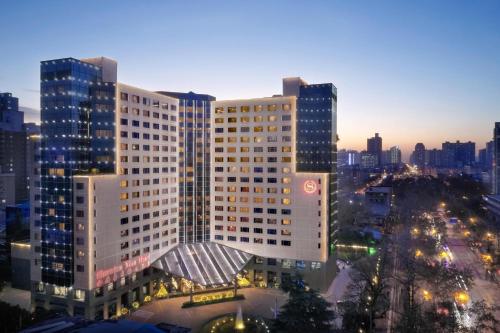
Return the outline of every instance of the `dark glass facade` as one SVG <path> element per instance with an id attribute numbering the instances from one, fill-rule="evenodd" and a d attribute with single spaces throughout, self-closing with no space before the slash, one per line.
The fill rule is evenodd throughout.
<path id="1" fill-rule="evenodd" d="M 210 102 L 215 101 L 215 97 L 205 94 L 169 92 L 158 92 L 165 95 L 179 99 L 179 239 L 181 243 L 196 243 L 210 240 L 210 116 Z"/>
<path id="2" fill-rule="evenodd" d="M 330 251 L 332 251 L 335 238 L 338 206 L 337 197 L 337 189 L 338 185 L 337 176 L 337 128 L 336 124 L 337 102 L 337 91 L 335 86 L 329 82 L 324 84 L 304 84 L 300 85 L 297 99 L 296 154 L 296 168 L 297 172 L 317 172 L 329 174 L 329 245 Z"/>
<path id="3" fill-rule="evenodd" d="M 116 82 L 102 82 L 102 67 L 71 58 L 66 58 L 41 62 L 41 248 L 42 281 L 61 286 L 71 286 L 73 282 L 73 192 L 73 176 L 77 174 L 100 173 L 111 173 L 115 171 L 115 100 Z"/>

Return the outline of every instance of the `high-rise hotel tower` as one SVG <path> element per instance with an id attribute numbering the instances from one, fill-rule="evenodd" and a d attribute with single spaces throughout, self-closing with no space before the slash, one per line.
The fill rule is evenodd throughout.
<path id="1" fill-rule="evenodd" d="M 325 290 L 335 269 L 332 257 L 337 214 L 336 129 L 336 89 L 331 83 L 310 85 L 299 78 L 286 78 L 283 82 L 283 95 L 265 98 L 219 101 L 213 102 L 211 149 L 211 233 L 213 241 L 255 255 L 255 259 L 248 269 L 254 282 L 266 285 L 276 284 L 297 270 L 316 287 Z"/>
<path id="2" fill-rule="evenodd" d="M 40 215 L 32 219 L 32 306 L 64 310 L 74 315 L 84 315 L 88 318 L 108 318 L 120 312 L 122 304 L 131 304 L 134 300 L 142 301 L 144 295 L 150 293 L 151 263 L 178 243 L 178 99 L 122 84 L 117 82 L 117 63 L 107 58 L 81 59 L 65 58 L 41 62 L 41 184 Z"/>

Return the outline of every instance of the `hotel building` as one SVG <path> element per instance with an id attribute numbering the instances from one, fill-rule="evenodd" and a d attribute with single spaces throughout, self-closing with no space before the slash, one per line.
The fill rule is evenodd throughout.
<path id="1" fill-rule="evenodd" d="M 32 219 L 32 306 L 66 311 L 72 315 L 81 315 L 93 319 L 108 318 L 125 311 L 135 301 L 142 302 L 145 295 L 151 294 L 151 280 L 156 271 L 149 264 L 178 244 L 178 99 L 122 84 L 117 82 L 117 63 L 107 58 L 81 59 L 65 58 L 41 62 L 41 163 L 40 214 Z"/>
<path id="2" fill-rule="evenodd" d="M 283 96 L 212 102 L 213 114 L 211 125 L 211 235 L 214 242 L 255 255 L 254 261 L 246 267 L 254 283 L 265 285 L 277 284 L 295 271 L 300 271 L 310 284 L 322 290 L 326 289 L 335 272 L 335 263 L 331 256 L 335 239 L 335 227 L 337 212 L 336 143 L 337 139 L 336 122 L 336 89 L 331 83 L 310 85 L 299 78 L 286 78 L 283 82 Z"/>

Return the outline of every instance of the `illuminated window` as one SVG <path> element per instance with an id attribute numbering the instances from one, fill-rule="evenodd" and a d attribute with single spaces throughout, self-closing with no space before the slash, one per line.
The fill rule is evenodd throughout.
<path id="1" fill-rule="evenodd" d="M 124 200 L 128 199 L 128 193 L 126 192 L 122 193 L 120 195 L 120 200 Z"/>
<path id="2" fill-rule="evenodd" d="M 283 178 L 282 179 L 282 183 L 285 184 L 290 184 L 291 182 L 291 178 L 287 177 Z"/>
<path id="3" fill-rule="evenodd" d="M 228 143 L 236 143 L 237 141 L 237 137 L 229 137 L 228 139 Z"/>
<path id="4" fill-rule="evenodd" d="M 218 137 L 219 138 L 215 138 L 215 142 L 218 143 L 223 143 L 224 142 L 224 138 Z"/>
<path id="5" fill-rule="evenodd" d="M 236 107 L 229 107 L 227 108 L 228 112 L 229 113 L 235 113 L 237 112 Z"/>
<path id="6" fill-rule="evenodd" d="M 254 116 L 254 122 L 262 122 L 263 120 L 263 116 Z"/>
<path id="7" fill-rule="evenodd" d="M 215 114 L 220 114 L 224 113 L 224 108 L 222 107 L 216 107 L 215 110 Z"/>
<path id="8" fill-rule="evenodd" d="M 282 157 L 281 160 L 281 162 L 287 163 L 291 162 L 291 157 Z"/>
<path id="9" fill-rule="evenodd" d="M 62 168 L 49 168 L 48 170 L 48 174 L 52 176 L 64 176 L 64 169 Z"/>
<path id="10" fill-rule="evenodd" d="M 227 201 L 232 202 L 236 202 L 236 196 L 232 195 L 233 196 L 228 196 L 228 197 Z"/>
<path id="11" fill-rule="evenodd" d="M 215 123 L 224 123 L 224 118 L 215 118 Z"/>
<path id="12" fill-rule="evenodd" d="M 254 112 L 259 112 L 263 110 L 263 106 L 261 105 L 254 105 Z"/>
<path id="13" fill-rule="evenodd" d="M 271 104 L 273 105 L 268 105 L 267 108 L 267 110 L 272 112 L 277 110 L 277 105 L 275 104 Z"/>
<path id="14" fill-rule="evenodd" d="M 254 203 L 261 203 L 263 202 L 263 198 L 258 197 L 254 197 L 253 200 Z"/>
<path id="15" fill-rule="evenodd" d="M 231 153 L 235 153 L 236 151 L 236 147 L 228 147 L 227 152 Z"/>
<path id="16" fill-rule="evenodd" d="M 276 202 L 276 198 L 267 198 L 267 203 L 271 204 L 275 204 Z"/>
<path id="17" fill-rule="evenodd" d="M 250 118 L 246 116 L 245 117 L 241 117 L 240 120 L 242 123 L 248 123 L 250 120 Z"/>
<path id="18" fill-rule="evenodd" d="M 261 126 L 257 126 L 253 128 L 254 132 L 263 132 L 263 127 Z"/>
<path id="19" fill-rule="evenodd" d="M 291 152 L 291 146 L 283 146 L 282 148 L 282 152 Z"/>
<path id="20" fill-rule="evenodd" d="M 128 205 L 121 205 L 120 208 L 120 212 L 127 212 L 128 210 Z"/>
<path id="21" fill-rule="evenodd" d="M 241 157 L 240 160 L 240 162 L 246 163 L 250 162 L 250 158 L 248 157 Z"/>
<path id="22" fill-rule="evenodd" d="M 267 128 L 268 132 L 276 132 L 277 130 L 277 126 L 268 126 Z"/>
<path id="23" fill-rule="evenodd" d="M 282 191 L 283 194 L 290 194 L 291 193 L 291 189 L 289 188 L 283 188 Z"/>
<path id="24" fill-rule="evenodd" d="M 242 136 L 244 137 L 240 137 L 240 142 L 245 143 L 246 143 L 250 142 L 250 138 L 246 136 Z"/>
<path id="25" fill-rule="evenodd" d="M 240 112 L 244 113 L 248 113 L 250 109 L 250 107 L 248 106 L 241 106 L 240 108 Z"/>
<path id="26" fill-rule="evenodd" d="M 254 162 L 258 163 L 262 163 L 263 161 L 263 157 L 254 157 Z"/>
<path id="27" fill-rule="evenodd" d="M 243 213 L 249 213 L 249 207 L 240 207 L 240 212 Z"/>
<path id="28" fill-rule="evenodd" d="M 268 121 L 273 122 L 271 121 L 275 121 L 277 120 L 277 116 L 273 115 L 271 116 L 269 116 L 267 117 Z"/>
<path id="29" fill-rule="evenodd" d="M 228 118 L 228 123 L 237 123 L 237 118 L 235 117 L 232 117 Z"/>
<path id="30" fill-rule="evenodd" d="M 242 152 L 246 153 L 250 151 L 249 147 L 241 147 L 240 150 L 240 152 Z"/>
<path id="31" fill-rule="evenodd" d="M 289 104 L 282 104 L 282 110 L 285 111 L 290 111 L 291 109 L 291 105 Z"/>
<path id="32" fill-rule="evenodd" d="M 291 201 L 290 198 L 282 198 L 282 201 L 281 199 L 282 204 L 286 205 L 290 205 Z"/>
<path id="33" fill-rule="evenodd" d="M 282 225 L 289 225 L 291 224 L 291 220 L 289 219 L 282 219 L 281 222 Z"/>

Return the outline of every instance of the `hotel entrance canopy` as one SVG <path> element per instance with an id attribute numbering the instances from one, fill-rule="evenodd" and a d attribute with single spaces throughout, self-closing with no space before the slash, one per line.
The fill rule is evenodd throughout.
<path id="1" fill-rule="evenodd" d="M 181 277 L 203 286 L 209 286 L 227 284 L 233 282 L 236 275 L 242 270 L 252 257 L 254 255 L 216 243 L 208 242 L 203 243 L 181 244 L 168 252 L 162 256 L 151 265 L 158 269 L 160 269 L 175 276 Z"/>

